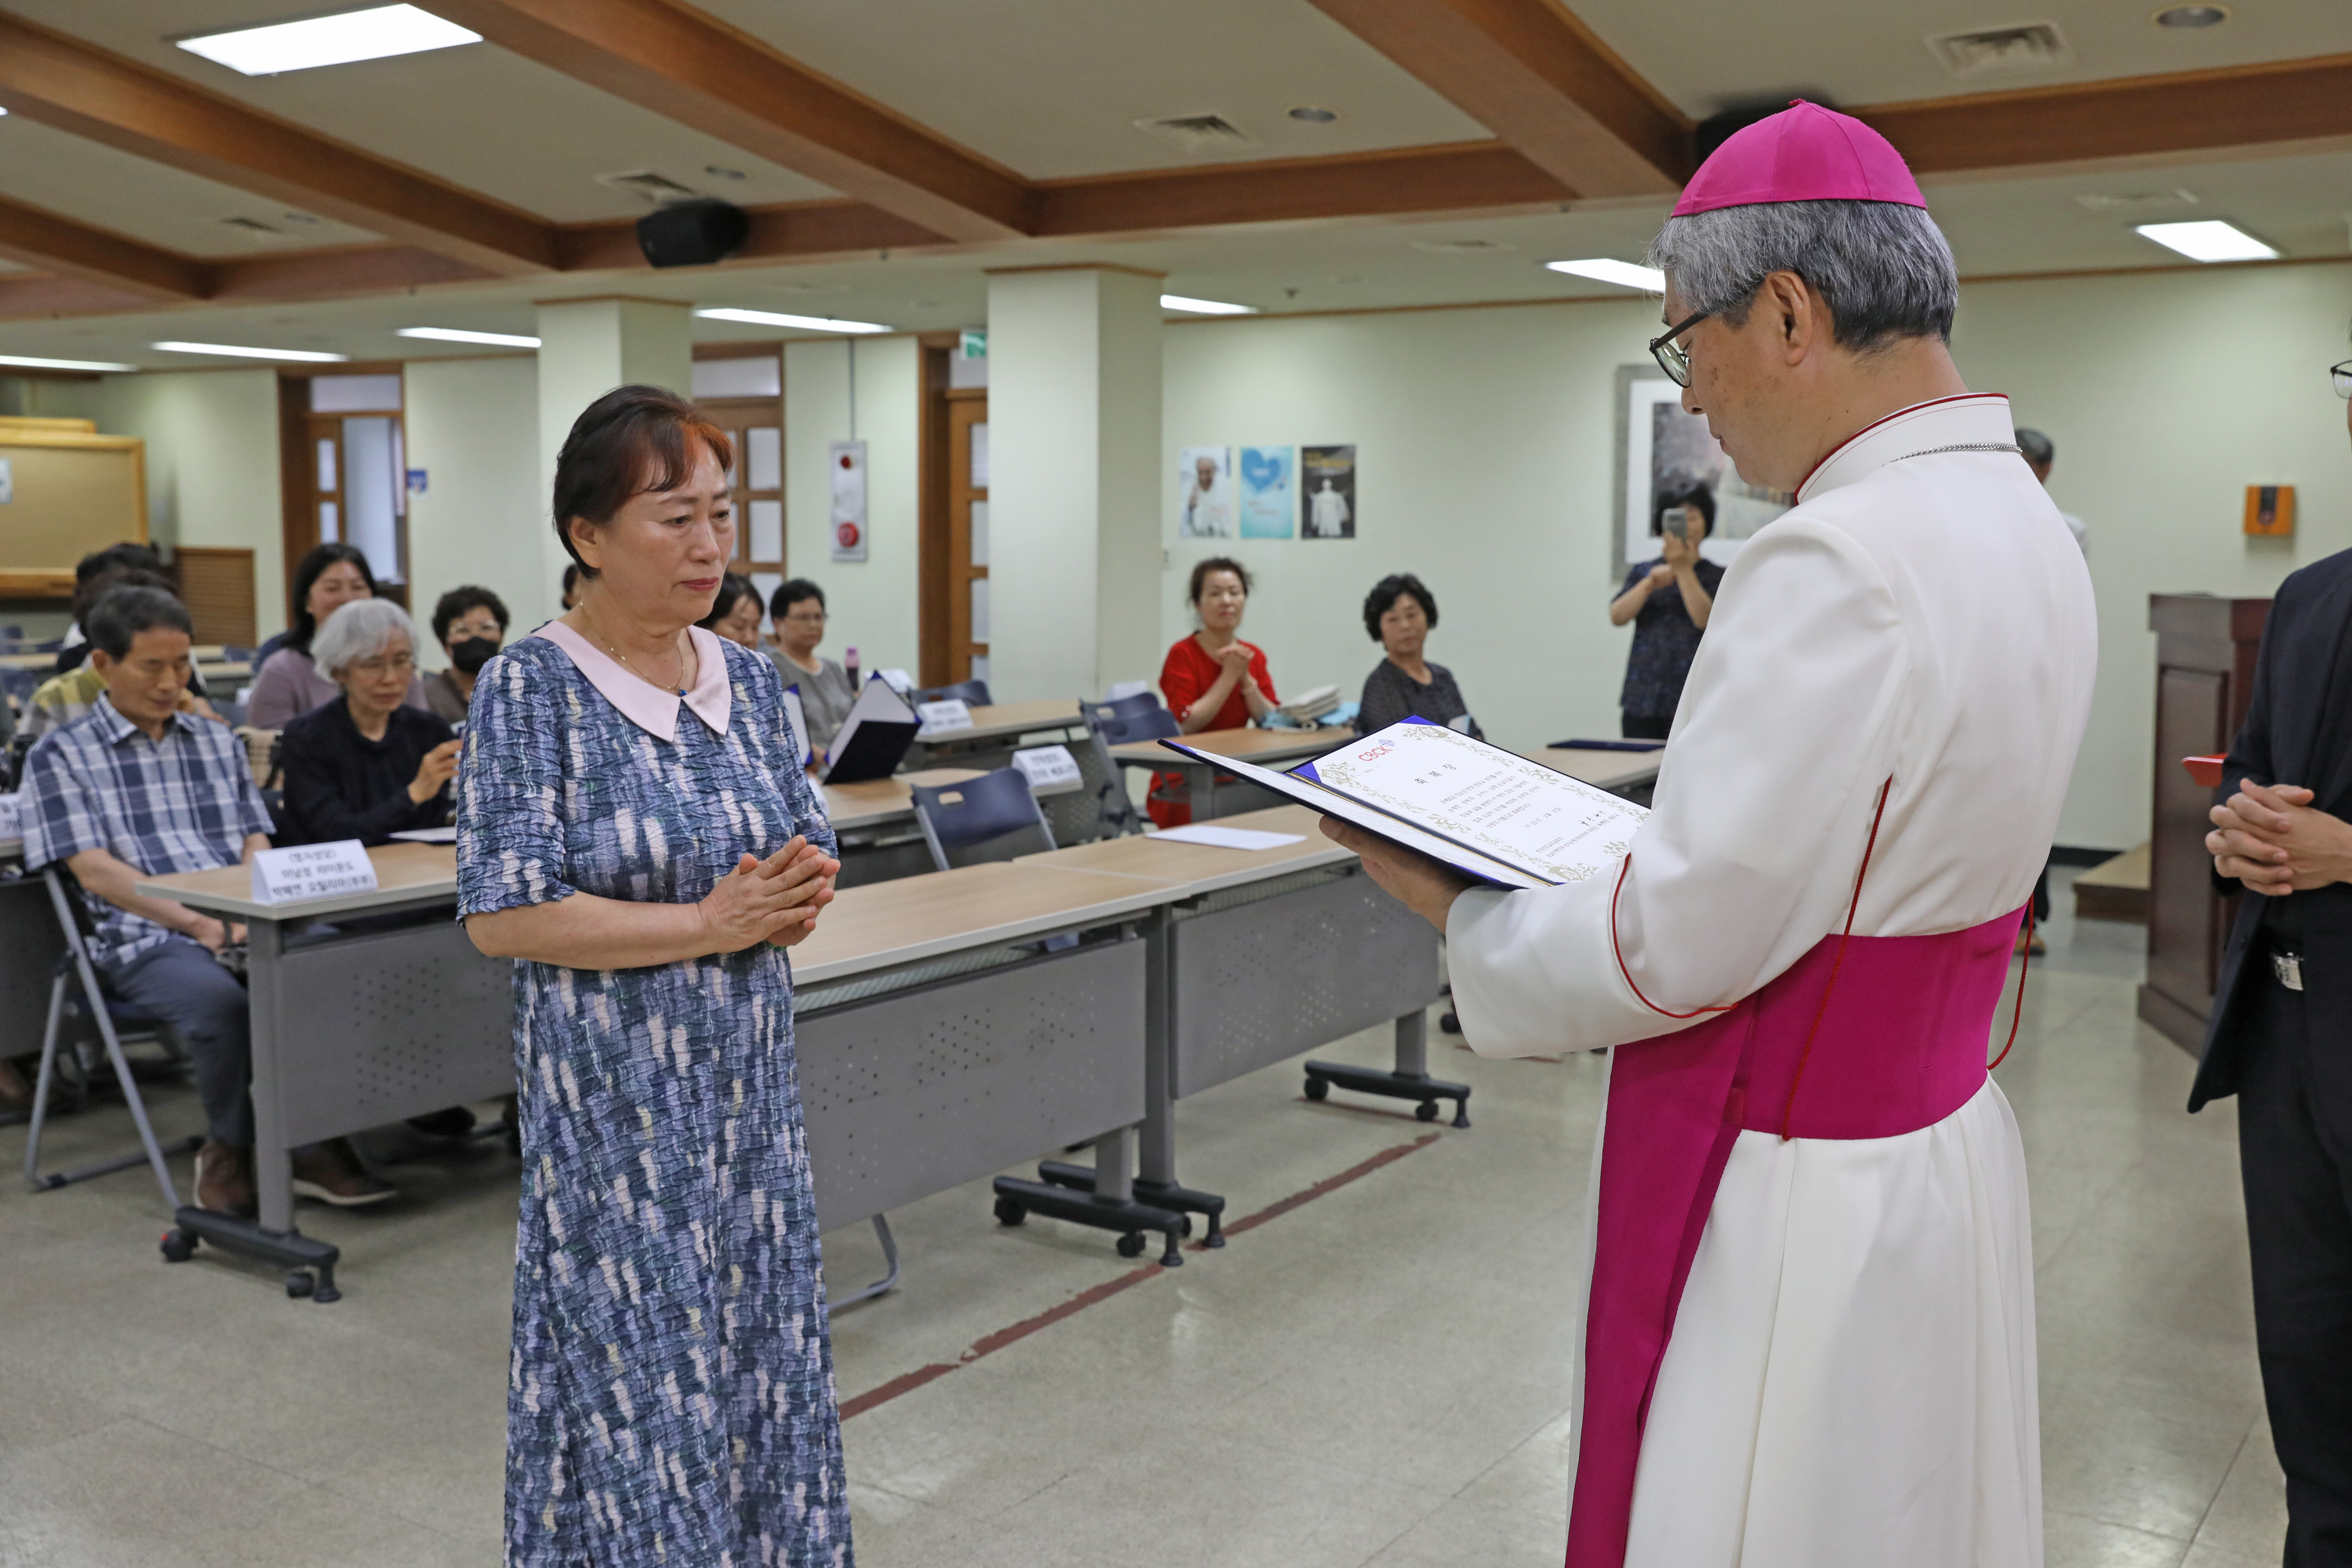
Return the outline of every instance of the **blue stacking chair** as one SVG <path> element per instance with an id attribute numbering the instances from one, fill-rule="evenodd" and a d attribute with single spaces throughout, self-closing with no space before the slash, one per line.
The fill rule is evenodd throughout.
<path id="1" fill-rule="evenodd" d="M 983 863 L 1008 861 L 1019 856 L 1053 850 L 1057 845 L 1024 773 L 1008 766 L 960 784 L 933 786 L 910 786 L 918 819 L 938 870 Z"/>
<path id="2" fill-rule="evenodd" d="M 1083 702 L 1081 709 L 1103 781 L 1096 789 L 1102 820 L 1117 836 L 1142 831 L 1142 818 L 1128 796 L 1124 769 L 1110 756 L 1111 745 L 1180 736 L 1183 731 L 1172 713 L 1151 693 L 1144 692 L 1106 702 Z"/>
<path id="3" fill-rule="evenodd" d="M 194 1136 L 163 1146 L 156 1138 L 123 1047 L 125 1037 L 155 1037 L 160 1022 L 108 994 L 89 956 L 89 921 L 78 892 L 67 890 L 71 873 L 52 866 L 41 872 L 65 946 L 57 962 L 30 1120 L 25 1163 L 26 1177 L 36 1190 L 47 1191 L 146 1163 L 152 1169 L 168 1211 L 175 1214 L 182 1205 L 165 1161 L 167 1154 L 193 1152 L 202 1142 Z M 44 1173 L 39 1169 L 40 1141 L 53 1093 L 59 1084 L 58 1059 L 64 1023 L 70 1010 L 87 1016 L 95 1025 L 141 1139 L 141 1150 L 61 1172 Z M 86 1089 L 89 1071 L 76 1059 Z"/>

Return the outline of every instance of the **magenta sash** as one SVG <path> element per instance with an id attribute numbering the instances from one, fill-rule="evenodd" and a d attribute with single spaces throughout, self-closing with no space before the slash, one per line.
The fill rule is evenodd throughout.
<path id="1" fill-rule="evenodd" d="M 1687 1030 L 1617 1048 L 1608 1097 L 1586 1331 L 1581 1419 L 1566 1568 L 1622 1568 L 1637 1463 L 1651 1394 L 1685 1284 L 1733 1142 L 1741 1130 L 1841 1141 L 1894 1136 L 1929 1127 L 1960 1109 L 1985 1084 L 1988 1038 L 2023 910 L 1963 931 L 1916 937 L 1845 939 L 1827 936 L 1788 971 L 1730 1010 Z"/>

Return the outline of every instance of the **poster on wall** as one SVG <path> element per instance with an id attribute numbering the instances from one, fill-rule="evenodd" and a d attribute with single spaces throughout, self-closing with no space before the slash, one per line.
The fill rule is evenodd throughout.
<path id="1" fill-rule="evenodd" d="M 867 558 L 868 541 L 866 444 L 863 440 L 836 441 L 830 445 L 832 558 L 834 562 L 865 562 Z"/>
<path id="2" fill-rule="evenodd" d="M 1285 539 L 1295 537 L 1296 448 L 1288 447 L 1245 447 L 1239 449 L 1239 533 L 1242 538 Z"/>
<path id="3" fill-rule="evenodd" d="M 1301 523 L 1301 537 L 1307 539 L 1353 539 L 1356 533 L 1356 449 L 1354 446 L 1302 447 L 1299 460 Z"/>
<path id="4" fill-rule="evenodd" d="M 1612 580 L 1621 580 L 1633 563 L 1658 558 L 1662 552 L 1655 519 L 1659 500 L 1704 487 L 1716 503 L 1715 525 L 1701 551 L 1706 558 L 1728 566 L 1743 542 L 1794 504 L 1793 494 L 1747 481 L 1707 430 L 1704 416 L 1685 414 L 1680 403 L 1682 390 L 1653 366 L 1622 366 L 1618 372 L 1617 523 L 1612 542 Z"/>
<path id="5" fill-rule="evenodd" d="M 1185 538 L 1226 538 L 1234 535 L 1234 522 L 1231 447 L 1187 447 L 1180 450 L 1177 478 L 1179 500 L 1179 536 Z"/>

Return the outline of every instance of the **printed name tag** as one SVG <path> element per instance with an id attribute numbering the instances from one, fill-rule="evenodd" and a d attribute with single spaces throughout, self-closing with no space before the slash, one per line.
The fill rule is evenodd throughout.
<path id="1" fill-rule="evenodd" d="M 252 895 L 254 901 L 273 905 L 377 889 L 378 884 L 374 868 L 362 845 L 355 839 L 257 852 L 252 863 Z"/>
<path id="2" fill-rule="evenodd" d="M 927 732 L 937 732 L 974 728 L 974 721 L 967 704 L 963 700 L 950 699 L 919 704 L 916 710 L 922 730 Z"/>
<path id="3" fill-rule="evenodd" d="M 1066 745 L 1053 745 L 1017 752 L 1011 758 L 1012 764 L 1025 775 L 1033 792 L 1049 786 L 1081 782 L 1080 767 Z"/>

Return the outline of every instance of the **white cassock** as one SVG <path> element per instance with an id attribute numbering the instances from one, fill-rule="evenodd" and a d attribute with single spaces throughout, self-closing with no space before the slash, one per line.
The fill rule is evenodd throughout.
<path id="1" fill-rule="evenodd" d="M 1654 801 L 1620 880 L 1462 896 L 1447 922 L 1451 979 L 1466 1040 L 1498 1058 L 1617 1045 L 1590 1208 L 1570 1547 L 1570 1568 L 2019 1568 L 2042 1563 L 2032 1255 L 2021 1142 L 2006 1100 L 1980 1069 L 2018 915 L 2044 864 L 2092 698 L 2095 610 L 2083 552 L 2017 454 L 2005 397 L 1972 395 L 1917 405 L 1871 426 L 1828 457 L 1727 570 L 1680 703 Z"/>

